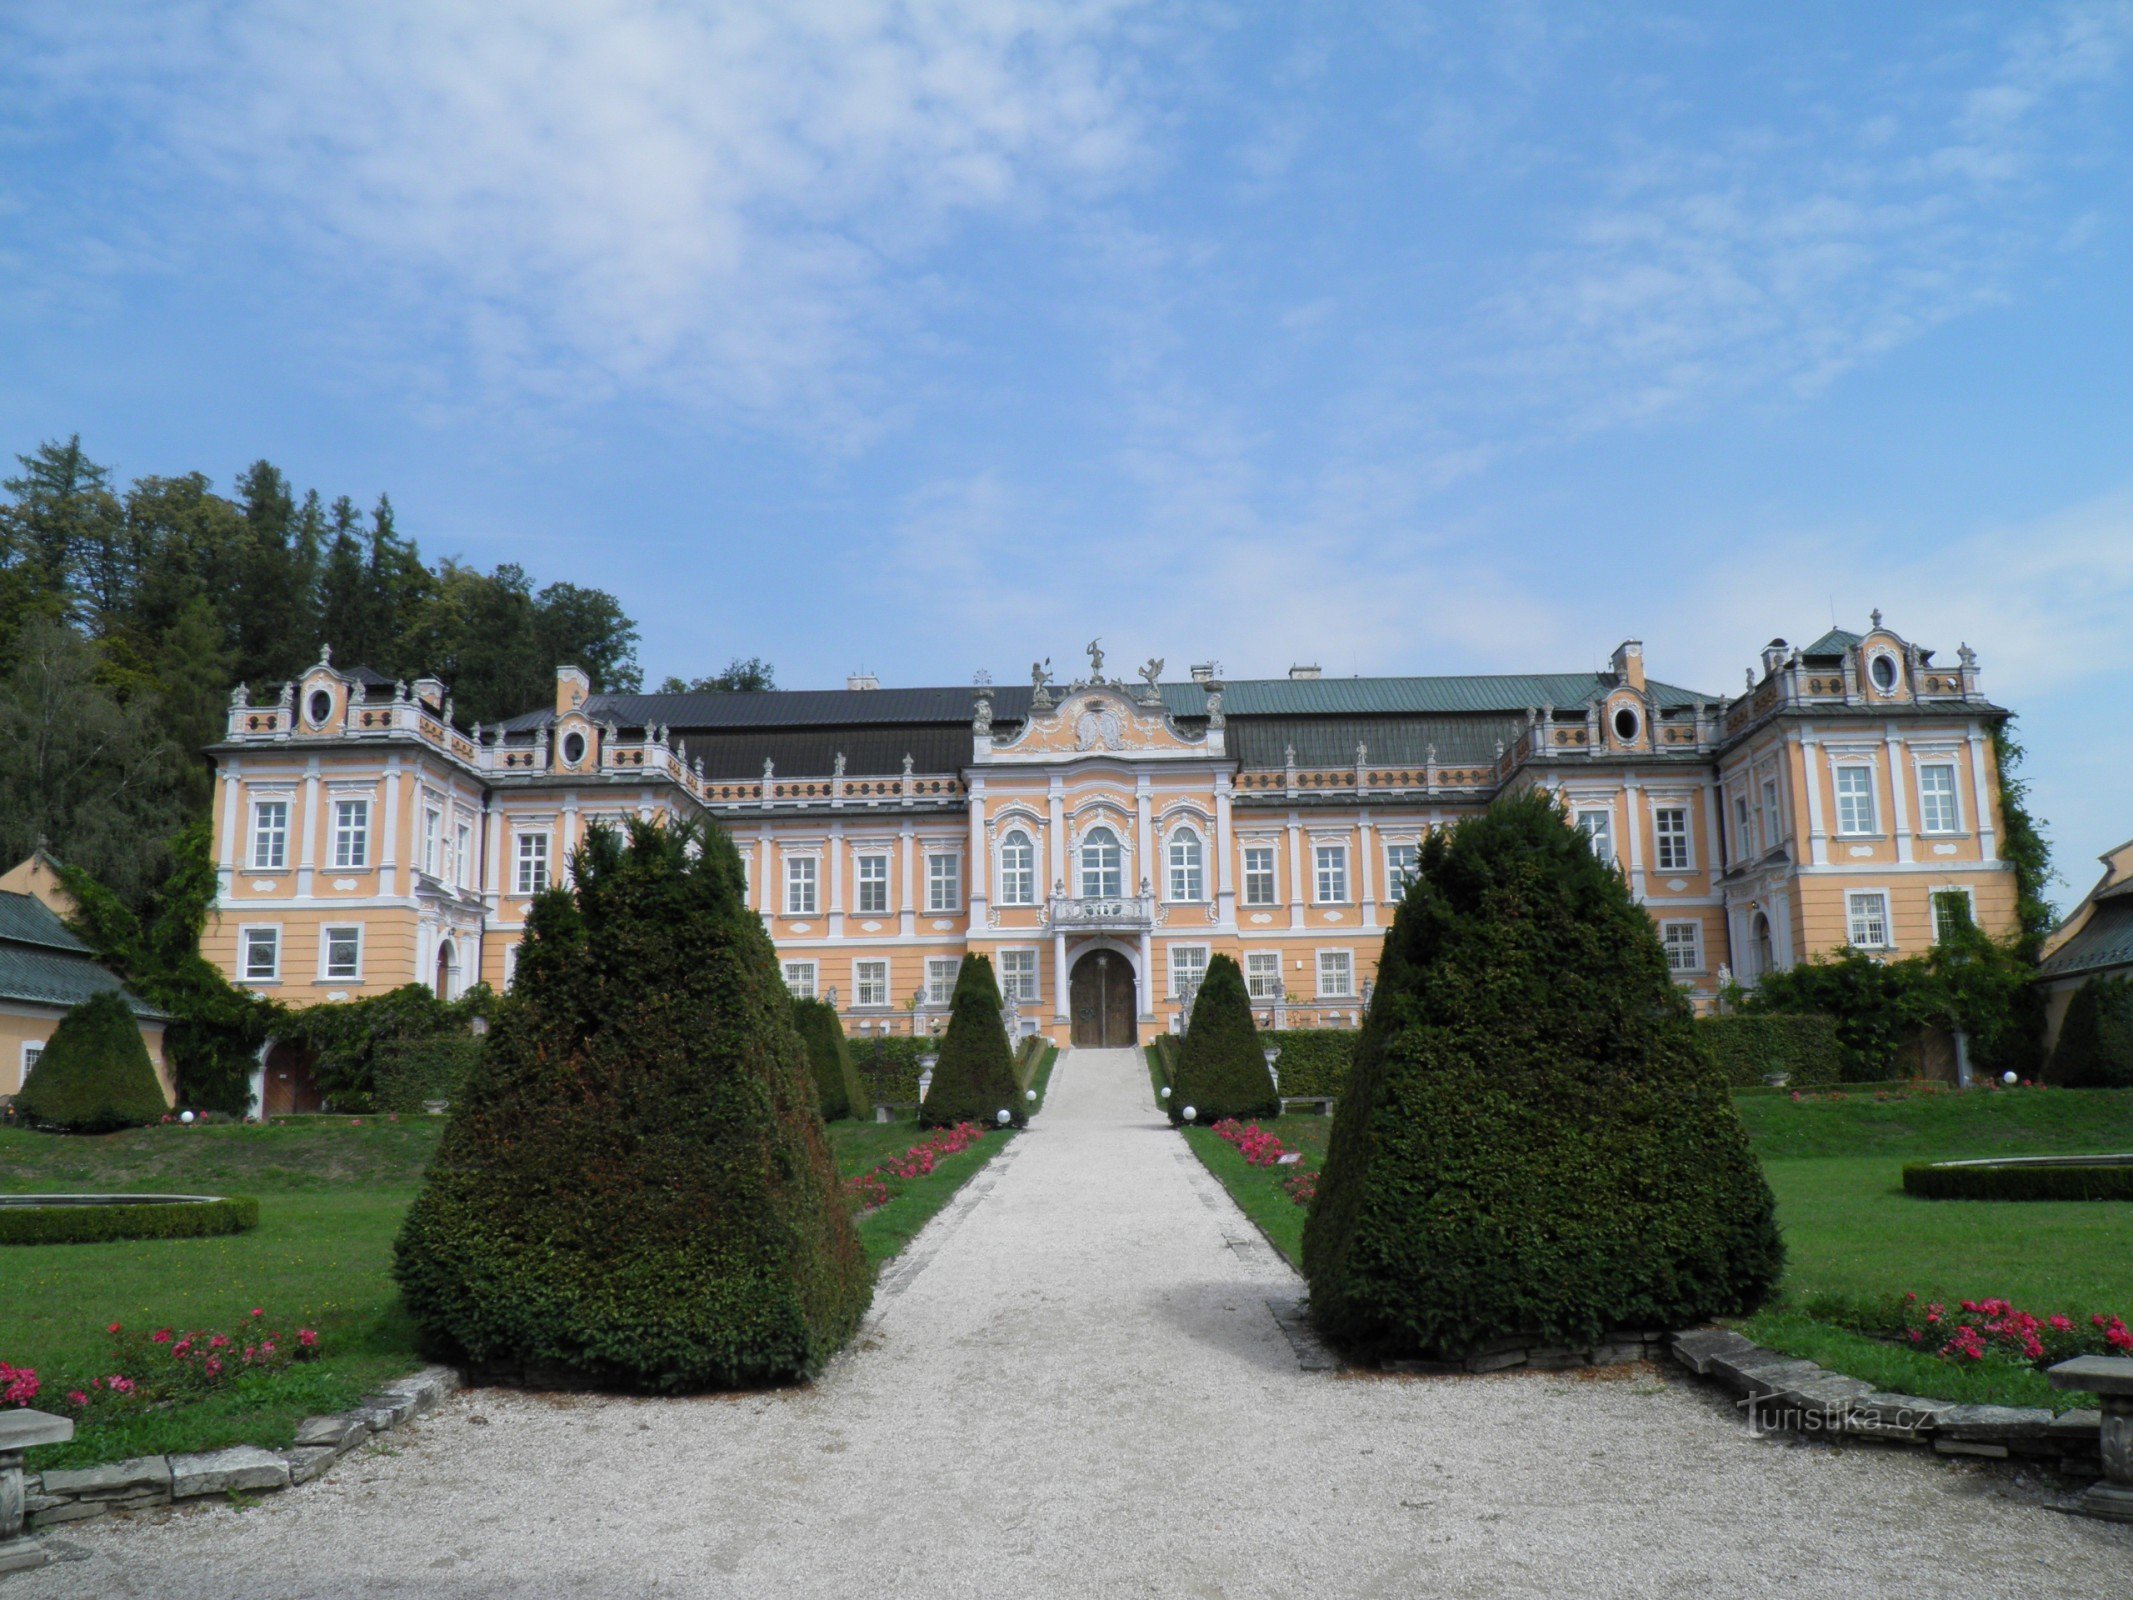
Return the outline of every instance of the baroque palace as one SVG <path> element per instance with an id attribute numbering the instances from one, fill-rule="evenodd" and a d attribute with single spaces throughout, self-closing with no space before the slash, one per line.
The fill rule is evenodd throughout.
<path id="1" fill-rule="evenodd" d="M 1679 982 L 1704 1006 L 1721 987 L 1847 944 L 1887 955 L 1921 950 L 1964 913 L 1992 933 L 2013 927 L 2015 882 L 1996 850 L 1999 787 L 1991 733 L 2006 712 L 1981 696 L 1973 652 L 1946 666 L 1876 616 L 1864 635 L 1834 629 L 1804 649 L 1773 640 L 1737 698 L 1700 694 L 1647 677 L 1641 644 L 1625 642 L 1602 673 L 1334 679 L 1300 666 L 1285 679 L 1224 682 L 1212 665 L 1170 682 L 1154 659 L 1129 681 L 1106 675 L 1098 644 L 1076 682 L 1055 684 L 1041 663 L 1025 685 L 895 689 L 854 677 L 842 691 L 599 695 L 576 667 L 558 668 L 554 704 L 490 728 L 457 726 L 444 683 L 396 683 L 322 659 L 269 705 L 233 693 L 226 740 L 214 747 L 220 899 L 203 946 L 232 979 L 296 1003 L 372 995 L 418 980 L 451 997 L 476 981 L 507 986 L 531 896 L 558 878 L 588 827 L 628 817 L 713 820 L 735 839 L 791 988 L 832 1001 L 851 1033 L 922 1031 L 943 1019 L 960 956 L 989 954 L 1022 1029 L 1087 1044 L 1130 1042 L 1173 1027 L 1215 952 L 1236 956 L 1264 1020 L 1276 1026 L 1355 1026 L 1385 931 L 1423 837 L 1513 790 L 1550 789 L 1650 911 Z"/>

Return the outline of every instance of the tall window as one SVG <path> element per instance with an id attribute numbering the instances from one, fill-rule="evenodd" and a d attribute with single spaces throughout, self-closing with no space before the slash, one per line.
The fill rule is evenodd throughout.
<path id="1" fill-rule="evenodd" d="M 999 951 L 999 968 L 1003 997 L 1022 1003 L 1034 1003 L 1038 998 L 1038 951 L 1028 948 L 1010 948 Z"/>
<path id="2" fill-rule="evenodd" d="M 1392 842 L 1384 846 L 1386 871 L 1387 895 L 1388 900 L 1399 900 L 1403 897 L 1417 870 L 1419 859 L 1419 844 Z"/>
<path id="3" fill-rule="evenodd" d="M 1576 814 L 1577 825 L 1584 834 L 1593 853 L 1600 860 L 1611 863 L 1616 860 L 1612 832 L 1612 811 L 1607 809 L 1581 809 Z"/>
<path id="4" fill-rule="evenodd" d="M 253 927 L 244 929 L 242 935 L 242 972 L 247 981 L 276 981 L 280 976 L 280 929 L 275 927 Z"/>
<path id="5" fill-rule="evenodd" d="M 545 833 L 524 833 L 517 836 L 515 890 L 519 896 L 531 896 L 547 888 L 549 861 L 549 839 Z"/>
<path id="6" fill-rule="evenodd" d="M 1766 843 L 1766 849 L 1774 849 L 1784 837 L 1779 783 L 1775 777 L 1768 777 L 1761 781 L 1762 817 L 1762 835 Z"/>
<path id="7" fill-rule="evenodd" d="M 1169 897 L 1172 901 L 1200 901 L 1205 898 L 1204 883 L 1203 848 L 1199 836 L 1189 828 L 1181 828 L 1173 836 L 1168 845 Z"/>
<path id="8" fill-rule="evenodd" d="M 952 1001 L 955 982 L 960 963 L 956 957 L 936 957 L 927 959 L 925 967 L 925 982 L 926 1004 L 932 1007 L 946 1007 Z"/>
<path id="9" fill-rule="evenodd" d="M 1659 807 L 1654 810 L 1655 856 L 1657 870 L 1663 872 L 1683 872 L 1690 869 L 1691 860 L 1688 811 L 1681 807 Z"/>
<path id="10" fill-rule="evenodd" d="M 1936 943 L 1944 943 L 1961 931 L 1974 926 L 1972 899 L 1968 893 L 1960 889 L 1935 891 L 1932 896 L 1932 903 Z"/>
<path id="11" fill-rule="evenodd" d="M 810 961 L 785 961 L 783 965 L 784 978 L 789 991 L 795 998 L 813 999 L 817 997 L 817 963 Z"/>
<path id="12" fill-rule="evenodd" d="M 792 856 L 786 858 L 786 912 L 788 916 L 810 916 L 816 913 L 818 898 L 818 883 L 819 863 L 814 857 Z"/>
<path id="13" fill-rule="evenodd" d="M 1753 859 L 1757 853 L 1754 831 L 1753 810 L 1746 796 L 1736 795 L 1733 802 L 1735 829 L 1735 836 L 1733 858 L 1736 863 Z"/>
<path id="14" fill-rule="evenodd" d="M 960 874 L 960 859 L 952 855 L 928 855 L 927 860 L 927 909 L 932 912 L 952 912 L 961 904 Z"/>
<path id="15" fill-rule="evenodd" d="M 462 820 L 456 827 L 455 842 L 455 881 L 463 887 L 474 887 L 475 864 L 472 846 L 472 825 Z"/>
<path id="16" fill-rule="evenodd" d="M 863 960 L 854 963 L 854 1005 L 863 1008 L 880 1008 L 889 1005 L 889 963 L 884 960 Z"/>
<path id="17" fill-rule="evenodd" d="M 889 910 L 889 856 L 878 855 L 861 855 L 857 859 L 857 911 L 862 914 L 886 914 Z"/>
<path id="18" fill-rule="evenodd" d="M 1348 901 L 1347 849 L 1344 844 L 1318 844 L 1314 850 L 1316 904 L 1339 904 Z"/>
<path id="19" fill-rule="evenodd" d="M 1701 924 L 1695 921 L 1669 921 L 1662 924 L 1662 938 L 1669 970 L 1679 973 L 1692 973 L 1702 970 L 1701 938 Z"/>
<path id="20" fill-rule="evenodd" d="M 361 972 L 361 928 L 356 926 L 323 928 L 322 933 L 323 948 L 321 977 L 328 980 L 357 980 Z"/>
<path id="21" fill-rule="evenodd" d="M 281 870 L 286 866 L 289 804 L 284 800 L 262 800 L 255 804 L 252 861 L 253 870 Z"/>
<path id="22" fill-rule="evenodd" d="M 999 904 L 1020 906 L 1031 905 L 1036 901 L 1035 885 L 1034 849 L 1029 835 L 1020 829 L 1014 829 L 1005 834 L 1000 847 Z"/>
<path id="23" fill-rule="evenodd" d="M 1079 852 L 1080 891 L 1082 898 L 1095 899 L 1119 898 L 1123 893 L 1123 853 L 1118 837 L 1110 828 L 1100 826 L 1090 830 L 1082 839 Z"/>
<path id="24" fill-rule="evenodd" d="M 1849 943 L 1861 949 L 1883 949 L 1891 946 L 1887 895 L 1880 891 L 1855 892 L 1847 895 Z"/>
<path id="25" fill-rule="evenodd" d="M 424 808 L 422 855 L 422 870 L 432 878 L 440 876 L 440 853 L 442 846 L 442 815 L 436 808 Z"/>
<path id="26" fill-rule="evenodd" d="M 1247 953 L 1245 960 L 1245 973 L 1249 997 L 1255 1002 L 1270 1004 L 1281 1002 L 1283 990 L 1280 953 L 1276 951 L 1255 951 Z"/>
<path id="27" fill-rule="evenodd" d="M 1846 835 L 1870 835 L 1878 832 L 1872 768 L 1864 765 L 1848 765 L 1836 768 L 1835 775 L 1839 833 Z"/>
<path id="28" fill-rule="evenodd" d="M 1918 768 L 1921 831 L 1930 834 L 1952 834 L 1960 829 L 1960 816 L 1956 796 L 1956 768 L 1949 763 L 1928 763 Z"/>
<path id="29" fill-rule="evenodd" d="M 1276 886 L 1275 849 L 1270 845 L 1252 845 L 1243 849 L 1243 903 L 1248 906 L 1271 906 L 1276 904 Z"/>
<path id="30" fill-rule="evenodd" d="M 1169 952 L 1169 969 L 1172 997 L 1182 1001 L 1189 1001 L 1205 979 L 1210 950 L 1205 946 L 1172 946 Z"/>
<path id="31" fill-rule="evenodd" d="M 334 867 L 341 869 L 362 869 L 368 865 L 369 801 L 364 799 L 341 799 L 334 803 Z"/>
<path id="32" fill-rule="evenodd" d="M 1351 952 L 1344 949 L 1319 951 L 1317 957 L 1318 979 L 1318 993 L 1321 998 L 1345 998 L 1355 995 L 1353 959 Z"/>

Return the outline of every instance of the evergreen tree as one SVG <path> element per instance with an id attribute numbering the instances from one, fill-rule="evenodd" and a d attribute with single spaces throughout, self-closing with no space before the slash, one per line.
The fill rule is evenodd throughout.
<path id="1" fill-rule="evenodd" d="M 1615 1328 L 1670 1329 L 1753 1308 L 1775 1285 L 1783 1262 L 1772 1197 L 1646 913 L 1545 793 L 1501 801 L 1483 815 L 1429 840 L 1384 946 L 1372 1005 L 1359 1038 L 1303 1244 L 1313 1316 L 1332 1337 L 1377 1356 L 1466 1357 L 1499 1338 L 1582 1345 Z"/>
<path id="2" fill-rule="evenodd" d="M 397 1242 L 395 1274 L 428 1349 L 486 1373 L 535 1381 L 673 1390 L 783 1382 L 810 1374 L 851 1335 L 869 1300 L 871 1277 L 832 1160 L 773 946 L 744 900 L 742 861 L 721 831 L 698 841 L 692 829 L 632 822 L 626 839 L 597 827 L 573 858 L 570 888 L 551 888 L 535 902 L 515 979 Z"/>
<path id="3" fill-rule="evenodd" d="M 0 482 L 12 501 L 0 509 L 0 567 L 9 577 L 0 597 L 8 603 L 0 613 L 0 651 L 4 651 L 14 631 L 35 616 L 95 622 L 122 609 L 130 573 L 121 559 L 125 545 L 122 513 L 107 469 L 89 458 L 76 434 L 62 444 L 47 441 L 31 454 L 17 457 L 22 474 Z"/>
<path id="4" fill-rule="evenodd" d="M 2133 979 L 2096 976 L 2083 983 L 2070 997 L 2052 1059 L 2053 1076 L 2065 1088 L 2133 1089 Z"/>
<path id="5" fill-rule="evenodd" d="M 121 992 L 109 989 L 74 1007 L 60 1022 L 15 1098 L 16 1109 L 32 1126 L 70 1133 L 103 1133 L 159 1121 L 168 1108 L 132 1007 Z"/>
<path id="6" fill-rule="evenodd" d="M 1011 1049 L 1006 1035 L 999 989 L 988 957 L 971 952 L 962 959 L 953 993 L 949 1025 L 941 1042 L 929 1089 L 921 1107 L 920 1122 L 929 1127 L 950 1126 L 967 1121 L 993 1127 L 1001 1110 L 1007 1111 L 1014 1126 L 1026 1123 L 1025 1106 L 1014 1075 Z"/>
<path id="7" fill-rule="evenodd" d="M 1213 957 L 1192 1003 L 1190 1020 L 1180 1048 L 1172 1096 L 1166 1108 L 1173 1123 L 1181 1123 L 1185 1106 L 1194 1108 L 1196 1122 L 1205 1125 L 1221 1119 L 1279 1115 L 1279 1100 L 1256 1029 L 1246 986 L 1236 960 L 1225 953 Z"/>
<path id="8" fill-rule="evenodd" d="M 848 1043 L 834 1008 L 821 1000 L 797 997 L 792 1002 L 795 1025 L 806 1046 L 824 1121 L 871 1116 L 871 1097 L 862 1086 Z"/>

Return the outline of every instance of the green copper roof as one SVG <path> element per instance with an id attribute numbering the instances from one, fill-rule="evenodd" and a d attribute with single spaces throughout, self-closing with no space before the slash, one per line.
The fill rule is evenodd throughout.
<path id="1" fill-rule="evenodd" d="M 2133 968 L 2133 896 L 2117 895 L 2099 899 L 2086 923 L 2067 943 L 2038 965 L 2040 977 L 2065 977 L 2120 968 Z"/>
<path id="2" fill-rule="evenodd" d="M 125 993 L 120 980 L 97 962 L 88 946 L 71 933 L 57 915 L 33 896 L 0 892 L 0 1000 L 70 1008 L 100 993 L 116 990 Z M 159 1019 L 162 1015 L 129 993 L 125 996 L 137 1015 Z"/>
<path id="3" fill-rule="evenodd" d="M 1864 642 L 1862 636 L 1841 629 L 1833 628 L 1811 645 L 1802 648 L 1801 655 L 1808 657 L 1840 656 Z"/>

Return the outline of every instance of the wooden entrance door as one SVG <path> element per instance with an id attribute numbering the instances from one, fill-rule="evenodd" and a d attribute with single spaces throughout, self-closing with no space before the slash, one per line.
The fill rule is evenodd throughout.
<path id="1" fill-rule="evenodd" d="M 323 1102 L 308 1053 L 287 1043 L 277 1043 L 268 1051 L 260 1114 L 266 1117 L 320 1112 Z"/>
<path id="2" fill-rule="evenodd" d="M 1074 1046 L 1098 1048 L 1130 1047 L 1136 1042 L 1137 994 L 1131 963 L 1116 952 L 1098 950 L 1085 955 L 1073 967 L 1070 980 L 1071 1041 Z"/>

